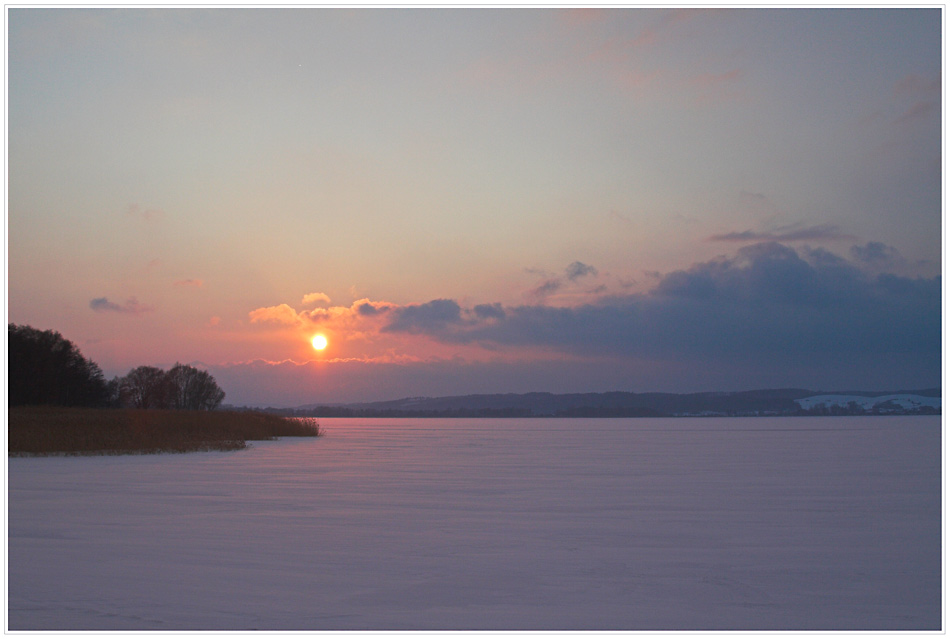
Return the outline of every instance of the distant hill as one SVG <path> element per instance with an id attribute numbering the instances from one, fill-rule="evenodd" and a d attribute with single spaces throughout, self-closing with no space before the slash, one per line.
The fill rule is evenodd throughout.
<path id="1" fill-rule="evenodd" d="M 937 388 L 919 390 L 875 391 L 816 391 L 804 389 L 773 389 L 731 392 L 708 392 L 684 394 L 615 392 L 556 394 L 540 392 L 517 394 L 485 394 L 443 397 L 416 397 L 380 402 L 333 405 L 310 404 L 291 409 L 269 409 L 278 412 L 300 416 L 381 417 L 640 417 L 695 416 L 839 415 L 852 414 L 941 414 L 941 390 Z"/>

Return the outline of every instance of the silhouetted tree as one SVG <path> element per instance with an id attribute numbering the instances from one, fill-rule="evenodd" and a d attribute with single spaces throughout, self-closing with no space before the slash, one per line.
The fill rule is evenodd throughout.
<path id="1" fill-rule="evenodd" d="M 98 365 L 84 357 L 76 346 L 57 332 L 50 330 L 43 331 L 24 325 L 19 326 L 11 323 L 8 327 L 8 402 L 10 406 L 29 405 L 101 406 L 108 404 L 108 389 L 102 372 Z"/>
<path id="2" fill-rule="evenodd" d="M 121 382 L 122 378 L 117 376 L 109 380 L 106 385 L 107 395 L 107 405 L 111 407 L 122 407 Z"/>
<path id="3" fill-rule="evenodd" d="M 137 408 L 168 408 L 171 392 L 165 372 L 157 367 L 145 366 L 140 366 L 130 371 L 125 377 L 119 379 L 119 395 L 121 404 Z"/>
<path id="4" fill-rule="evenodd" d="M 170 391 L 170 407 L 175 409 L 198 410 L 214 410 L 220 405 L 226 395 L 209 373 L 187 365 L 176 363 L 174 367 L 167 372 L 166 377 Z"/>
<path id="5" fill-rule="evenodd" d="M 110 384 L 118 399 L 117 404 L 137 408 L 146 408 L 188 410 L 215 410 L 221 403 L 226 395 L 210 374 L 194 367 L 177 363 L 167 372 L 157 367 L 141 366 L 132 370 L 124 377 L 115 379 Z"/>

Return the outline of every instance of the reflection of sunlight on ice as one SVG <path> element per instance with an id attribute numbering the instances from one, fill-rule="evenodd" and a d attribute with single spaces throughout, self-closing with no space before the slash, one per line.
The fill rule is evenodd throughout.
<path id="1" fill-rule="evenodd" d="M 45 629 L 665 629 L 940 628 L 940 417 L 869 418 L 506 420 L 319 419 L 325 437 L 253 443 L 242 452 L 90 458 L 13 458 L 9 464 L 9 622 L 11 630 Z"/>

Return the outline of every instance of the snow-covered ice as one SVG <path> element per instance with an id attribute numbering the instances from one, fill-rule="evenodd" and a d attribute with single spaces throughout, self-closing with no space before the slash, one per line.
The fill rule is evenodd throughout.
<path id="1" fill-rule="evenodd" d="M 322 438 L 255 443 L 248 451 L 154 456 L 18 458 L 8 459 L 8 629 L 252 630 L 387 629 L 706 629 L 941 629 L 941 422 L 939 417 L 839 417 L 835 418 L 438 420 L 319 420 L 329 433 Z"/>

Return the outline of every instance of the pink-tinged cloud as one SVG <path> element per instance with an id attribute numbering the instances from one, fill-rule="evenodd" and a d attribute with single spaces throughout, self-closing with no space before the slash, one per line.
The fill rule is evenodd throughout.
<path id="1" fill-rule="evenodd" d="M 381 301 L 373 301 L 366 298 L 354 301 L 349 307 L 335 306 L 326 308 L 320 307 L 309 310 L 305 309 L 298 311 L 286 303 L 275 306 L 258 308 L 249 313 L 249 318 L 252 323 L 266 323 L 310 329 L 319 327 L 344 332 L 349 336 L 358 336 L 365 328 L 379 323 L 384 314 L 396 305 Z M 316 295 L 327 297 L 322 294 L 308 294 L 304 299 Z"/>
<path id="2" fill-rule="evenodd" d="M 117 313 L 121 314 L 138 315 L 151 312 L 155 310 L 153 306 L 140 303 L 135 297 L 128 298 L 124 304 L 120 305 L 110 301 L 105 297 L 92 299 L 89 304 L 90 308 L 96 312 Z"/>
<path id="3" fill-rule="evenodd" d="M 254 310 L 249 313 L 249 318 L 252 323 L 271 323 L 293 325 L 299 324 L 301 321 L 297 313 L 293 308 L 286 304 L 281 304 L 276 306 L 259 308 Z"/>
<path id="4" fill-rule="evenodd" d="M 396 305 L 385 302 L 374 302 L 365 298 L 353 302 L 350 307 L 338 306 L 299 311 L 298 316 L 302 322 L 313 324 L 321 324 L 332 323 L 339 328 L 346 327 L 353 328 L 354 324 L 380 315 Z"/>
<path id="5" fill-rule="evenodd" d="M 176 280 L 172 285 L 176 287 L 195 288 L 199 288 L 203 287 L 203 280 L 199 279 L 193 279 L 189 278 L 189 279 Z"/>
<path id="6" fill-rule="evenodd" d="M 321 292 L 315 292 L 304 295 L 300 304 L 307 305 L 320 303 L 329 304 L 331 300 L 329 296 Z"/>

